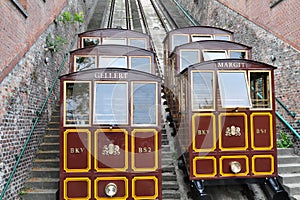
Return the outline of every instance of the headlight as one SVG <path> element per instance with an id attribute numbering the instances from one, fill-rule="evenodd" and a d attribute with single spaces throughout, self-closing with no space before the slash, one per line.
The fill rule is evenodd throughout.
<path id="1" fill-rule="evenodd" d="M 108 183 L 105 188 L 105 193 L 107 196 L 112 197 L 116 195 L 117 191 L 117 185 L 113 183 Z"/>
<path id="2" fill-rule="evenodd" d="M 241 164 L 240 163 L 236 161 L 232 161 L 231 163 L 230 161 L 230 168 L 232 172 L 236 174 L 240 172 L 241 170 Z"/>

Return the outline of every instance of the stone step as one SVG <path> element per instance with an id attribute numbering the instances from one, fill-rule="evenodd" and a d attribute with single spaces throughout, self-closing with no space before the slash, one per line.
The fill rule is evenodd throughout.
<path id="1" fill-rule="evenodd" d="M 284 184 L 284 186 L 283 186 L 286 190 L 291 196 L 296 195 L 300 195 L 300 184 L 298 183 L 295 183 L 291 184 Z"/>
<path id="2" fill-rule="evenodd" d="M 166 134 L 162 134 L 162 139 L 164 139 L 168 140 L 168 135 Z"/>
<path id="3" fill-rule="evenodd" d="M 59 178 L 60 169 L 58 168 L 52 168 L 48 167 L 46 168 L 42 168 L 34 167 L 33 169 L 32 167 L 31 173 L 31 177 L 42 178 Z"/>
<path id="4" fill-rule="evenodd" d="M 283 173 L 278 176 L 283 180 L 283 184 L 298 183 L 300 183 L 300 173 L 284 174 Z"/>
<path id="5" fill-rule="evenodd" d="M 278 163 L 281 164 L 285 164 L 296 163 L 300 163 L 300 156 L 294 155 L 279 155 L 278 158 Z"/>
<path id="6" fill-rule="evenodd" d="M 162 145 L 168 145 L 169 144 L 169 140 L 167 139 L 162 139 Z"/>
<path id="7" fill-rule="evenodd" d="M 291 200 L 300 200 L 300 195 L 293 195 L 291 198 Z"/>
<path id="8" fill-rule="evenodd" d="M 37 189 L 55 189 L 59 188 L 59 179 L 57 178 L 37 178 L 33 177 L 35 178 L 30 178 L 26 183 L 27 187 Z"/>
<path id="9" fill-rule="evenodd" d="M 174 172 L 175 169 L 173 165 L 162 165 L 162 173 L 167 172 Z"/>
<path id="10" fill-rule="evenodd" d="M 163 190 L 162 193 L 162 198 L 163 200 L 167 200 L 169 199 L 171 200 L 180 199 L 181 196 L 180 195 L 179 191 L 169 190 Z"/>
<path id="11" fill-rule="evenodd" d="M 57 135 L 45 135 L 43 141 L 45 143 L 59 143 L 60 141 L 60 137 L 57 133 Z"/>
<path id="12" fill-rule="evenodd" d="M 175 181 L 165 181 L 164 183 L 163 181 L 162 188 L 164 190 L 178 190 L 179 188 L 178 183 Z"/>
<path id="13" fill-rule="evenodd" d="M 47 127 L 51 129 L 52 129 L 55 128 L 53 129 L 59 128 L 60 124 L 60 122 L 59 121 L 55 122 L 57 121 L 51 121 L 49 122 Z"/>
<path id="14" fill-rule="evenodd" d="M 169 152 L 170 150 L 170 145 L 162 145 L 162 151 L 166 151 Z"/>
<path id="15" fill-rule="evenodd" d="M 59 135 L 60 134 L 60 130 L 59 127 L 57 128 L 47 128 L 46 130 L 47 134 L 52 135 Z"/>
<path id="16" fill-rule="evenodd" d="M 48 168 L 46 167 L 53 168 L 59 168 L 60 166 L 60 160 L 58 159 L 35 159 L 33 162 L 33 166 L 37 168 Z"/>
<path id="17" fill-rule="evenodd" d="M 167 158 L 163 157 L 162 160 L 162 164 L 163 166 L 168 165 L 173 165 L 173 159 L 171 158 Z"/>
<path id="18" fill-rule="evenodd" d="M 51 119 L 50 123 L 51 122 L 59 122 L 60 120 L 60 114 L 58 112 L 60 111 L 55 111 L 55 115 L 52 114 Z"/>
<path id="19" fill-rule="evenodd" d="M 45 151 L 40 151 L 42 150 L 38 151 L 37 158 L 40 159 L 59 159 L 60 155 L 60 151 L 59 150 Z"/>
<path id="20" fill-rule="evenodd" d="M 171 151 L 162 151 L 162 158 L 172 158 L 173 154 Z"/>
<path id="21" fill-rule="evenodd" d="M 290 164 L 278 164 L 278 168 L 279 174 L 290 173 L 300 173 L 300 163 L 292 163 Z"/>
<path id="22" fill-rule="evenodd" d="M 277 150 L 277 154 L 280 155 L 294 155 L 294 149 L 292 148 L 278 148 Z"/>
<path id="23" fill-rule="evenodd" d="M 54 200 L 58 199 L 58 189 L 27 189 L 29 190 L 24 190 L 21 195 L 21 199 L 24 200 L 42 200 L 40 199 L 47 200 Z"/>
<path id="24" fill-rule="evenodd" d="M 177 179 L 176 175 L 174 173 L 170 172 L 164 172 L 166 173 L 162 173 L 162 179 L 163 183 L 166 181 L 176 181 Z"/>
<path id="25" fill-rule="evenodd" d="M 60 116 L 60 110 L 59 109 L 60 105 L 56 105 L 58 106 L 53 110 L 51 120 L 53 116 Z"/>
<path id="26" fill-rule="evenodd" d="M 43 143 L 41 144 L 40 145 L 40 150 L 42 151 L 46 151 L 59 150 L 60 146 L 60 144 L 58 143 Z"/>

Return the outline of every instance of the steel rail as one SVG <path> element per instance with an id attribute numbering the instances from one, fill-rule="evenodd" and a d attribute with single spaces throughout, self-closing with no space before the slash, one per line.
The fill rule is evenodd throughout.
<path id="1" fill-rule="evenodd" d="M 114 9 L 115 5 L 115 0 L 111 0 L 111 4 L 110 9 L 108 21 L 107 28 L 112 28 L 113 18 Z"/>
<path id="2" fill-rule="evenodd" d="M 169 30 L 166 25 L 166 24 L 163 19 L 163 16 L 162 16 L 154 2 L 154 0 L 150 0 L 151 3 L 153 8 L 154 8 L 154 10 L 158 17 L 161 23 L 161 24 L 166 32 L 170 31 Z M 169 18 L 167 19 L 169 24 L 171 24 L 169 20 Z M 168 12 L 167 15 L 166 14 L 165 17 L 167 16 L 170 16 Z M 162 4 L 161 7 L 163 7 L 164 10 L 165 8 L 165 6 L 164 8 Z M 176 23 L 174 26 L 176 27 Z M 166 9 L 165 12 L 167 12 Z M 173 21 L 174 23 L 174 20 Z"/>
<path id="3" fill-rule="evenodd" d="M 58 69 L 56 74 L 53 80 L 53 82 L 50 88 L 49 89 L 47 96 L 44 101 L 42 106 L 40 110 L 36 112 L 37 116 L 37 117 L 32 120 L 34 124 L 33 125 L 31 128 L 29 135 L 28 135 L 26 140 L 19 155 L 17 156 L 17 160 L 9 177 L 1 193 L 0 200 L 2 200 L 8 188 L 15 173 L 23 155 L 25 151 L 33 133 L 38 123 L 41 116 L 44 111 L 53 90 L 55 86 L 63 68 L 67 60 L 69 53 L 65 53 L 61 64 L 59 69 Z M 78 34 L 76 34 L 69 47 L 68 52 L 70 52 L 74 45 L 77 39 Z"/>
<path id="4" fill-rule="evenodd" d="M 140 1 L 141 0 L 137 0 L 138 5 L 142 19 L 143 24 L 145 28 L 146 34 L 150 36 L 151 34 L 150 35 L 150 31 L 145 15 L 145 11 L 144 13 L 143 7 Z"/>
<path id="5" fill-rule="evenodd" d="M 131 21 L 130 18 L 131 20 L 130 13 L 130 7 L 129 0 L 125 0 L 126 14 L 126 25 L 128 30 L 131 30 Z"/>
<path id="6" fill-rule="evenodd" d="M 168 22 L 172 27 L 172 29 L 178 29 L 180 26 L 178 24 L 171 15 L 167 8 L 165 6 L 162 2 L 161 0 L 157 0 L 158 3 L 159 1 L 160 6 L 161 6 L 165 16 L 168 21 Z"/>
<path id="7" fill-rule="evenodd" d="M 152 50 L 155 54 L 156 61 L 158 68 L 158 72 L 160 77 L 163 78 L 163 74 L 161 69 L 160 67 L 160 63 L 158 57 L 156 56 L 157 52 L 155 48 L 155 46 L 151 36 L 150 28 L 149 27 L 145 16 L 146 16 L 142 5 L 140 0 L 137 0 L 137 1 L 141 15 L 142 19 L 146 32 L 146 34 L 150 36 L 150 41 L 152 49 Z"/>

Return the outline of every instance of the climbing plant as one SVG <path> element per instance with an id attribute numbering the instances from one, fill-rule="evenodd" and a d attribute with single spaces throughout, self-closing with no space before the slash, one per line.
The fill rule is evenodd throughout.
<path id="1" fill-rule="evenodd" d="M 279 138 L 277 140 L 277 147 L 282 148 L 287 148 L 292 147 L 293 144 L 291 139 L 285 132 L 281 130 L 279 134 Z"/>

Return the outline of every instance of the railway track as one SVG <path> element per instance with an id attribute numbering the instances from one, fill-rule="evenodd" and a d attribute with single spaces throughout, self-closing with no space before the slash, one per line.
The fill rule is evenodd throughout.
<path id="1" fill-rule="evenodd" d="M 103 18 L 98 21 L 102 21 L 100 28 L 118 28 L 134 30 L 145 33 L 151 36 L 152 40 L 152 48 L 157 56 L 156 63 L 160 66 L 157 75 L 163 77 L 163 45 L 162 41 L 165 37 L 168 31 L 182 27 L 194 25 L 184 14 L 177 14 L 181 12 L 174 0 L 149 0 L 145 1 L 137 0 L 111 0 L 107 2 L 105 12 L 103 12 Z M 173 157 L 176 148 L 174 137 L 171 136 L 173 129 L 169 127 L 165 119 L 167 113 L 163 113 L 164 125 L 162 139 L 163 148 L 162 149 L 162 175 L 163 183 L 162 192 L 164 200 L 171 199 L 175 200 L 178 199 L 198 199 L 198 197 L 193 195 L 193 193 L 188 184 L 184 183 L 184 175 L 181 170 L 178 169 L 176 158 Z M 214 199 L 222 200 L 237 199 L 263 199 L 261 192 L 259 188 L 246 185 L 242 185 L 240 186 L 211 186 L 207 187 L 207 193 Z M 166 107 L 161 108 L 164 111 Z M 89 27 L 93 27 L 91 24 Z"/>

